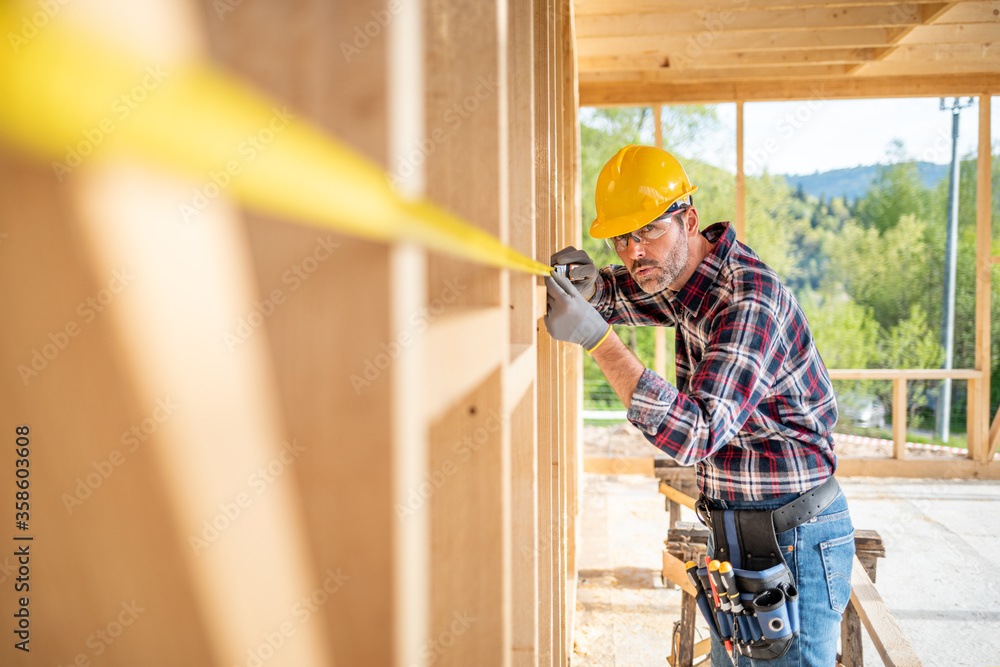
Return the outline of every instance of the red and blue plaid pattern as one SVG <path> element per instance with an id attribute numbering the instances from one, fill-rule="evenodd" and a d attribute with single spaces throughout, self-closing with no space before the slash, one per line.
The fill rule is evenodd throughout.
<path id="1" fill-rule="evenodd" d="M 751 249 L 737 241 L 730 223 L 715 223 L 701 232 L 715 246 L 679 292 L 644 293 L 622 265 L 603 267 L 591 302 L 611 324 L 675 327 L 677 388 L 647 369 L 632 396 L 627 415 L 651 443 L 683 465 L 696 464 L 700 489 L 709 497 L 728 500 L 761 500 L 805 491 L 824 481 L 837 468 L 831 433 L 839 414 L 828 372 L 816 348 L 805 315 L 793 295 Z"/>

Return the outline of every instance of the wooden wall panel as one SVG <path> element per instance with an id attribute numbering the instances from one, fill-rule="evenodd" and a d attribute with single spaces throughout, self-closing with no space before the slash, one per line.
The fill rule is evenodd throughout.
<path id="1" fill-rule="evenodd" d="M 408 665 L 420 660 L 426 639 L 429 609 L 426 575 L 429 548 L 425 493 L 427 465 L 426 423 L 419 404 L 423 340 L 430 316 L 425 307 L 423 253 L 404 248 L 396 248 L 252 216 L 249 231 L 263 294 L 278 288 L 288 297 L 267 323 L 289 430 L 307 447 L 301 462 L 301 493 L 306 509 L 314 558 L 320 571 L 339 569 L 351 579 L 323 608 L 319 616 L 339 664 Z M 390 102 L 418 108 L 422 98 L 419 87 L 408 100 L 392 89 L 392 69 L 420 63 L 419 44 L 399 45 L 400 35 L 423 17 L 382 1 L 331 4 L 312 0 L 244 5 L 211 24 L 215 57 L 312 121 L 335 134 L 376 162 L 405 175 L 420 168 L 400 169 L 399 156 L 408 148 L 393 123 Z M 329 259 L 313 264 L 309 260 L 325 242 L 332 245 Z"/>

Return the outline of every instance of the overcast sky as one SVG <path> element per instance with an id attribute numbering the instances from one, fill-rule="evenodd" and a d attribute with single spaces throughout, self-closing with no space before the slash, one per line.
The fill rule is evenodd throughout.
<path id="1" fill-rule="evenodd" d="M 888 145 L 895 138 L 902 139 L 908 157 L 943 164 L 950 162 L 951 138 L 951 112 L 939 110 L 939 98 L 745 103 L 745 169 L 748 174 L 760 173 L 765 165 L 770 173 L 799 174 L 884 162 Z M 720 135 L 696 145 L 684 147 L 683 152 L 729 170 L 735 171 L 735 104 L 718 104 L 718 114 L 723 126 Z M 977 150 L 978 102 L 960 113 L 959 155 Z M 994 145 L 1000 144 L 1000 96 L 992 99 L 991 129 Z"/>

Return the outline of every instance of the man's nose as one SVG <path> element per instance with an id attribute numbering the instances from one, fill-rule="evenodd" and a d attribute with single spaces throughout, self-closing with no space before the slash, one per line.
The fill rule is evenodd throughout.
<path id="1" fill-rule="evenodd" d="M 634 238 L 629 240 L 628 253 L 633 260 L 642 259 L 645 255 L 645 250 L 643 244 L 640 242 L 636 242 Z"/>

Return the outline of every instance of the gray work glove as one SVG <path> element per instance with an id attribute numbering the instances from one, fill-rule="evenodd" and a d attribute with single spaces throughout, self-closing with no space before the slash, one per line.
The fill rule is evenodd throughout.
<path id="1" fill-rule="evenodd" d="M 572 246 L 568 246 L 552 255 L 550 259 L 550 266 L 566 265 L 573 264 L 568 273 L 570 280 L 583 297 L 589 300 L 596 292 L 596 280 L 598 276 L 598 270 L 593 261 L 584 250 L 577 250 Z"/>
<path id="2" fill-rule="evenodd" d="M 564 276 L 556 275 L 545 278 L 547 293 L 547 311 L 543 321 L 550 336 L 558 340 L 580 344 L 590 353 L 604 340 L 608 333 L 610 326 L 597 310 L 576 290 L 570 280 Z"/>

